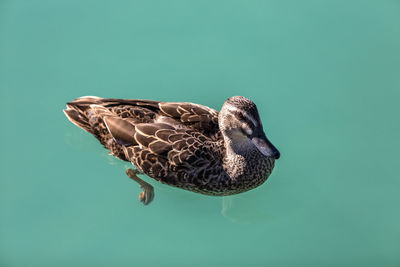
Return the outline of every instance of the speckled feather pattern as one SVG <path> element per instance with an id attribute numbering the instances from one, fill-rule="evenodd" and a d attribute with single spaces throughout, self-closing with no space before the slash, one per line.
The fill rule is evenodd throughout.
<path id="1" fill-rule="evenodd" d="M 108 99 L 93 97 L 81 97 L 67 104 L 66 114 L 73 123 L 94 135 L 113 155 L 125 161 L 129 161 L 143 173 L 163 183 L 187 190 L 209 195 L 229 195 L 247 191 L 260 185 L 267 179 L 274 166 L 274 160 L 263 156 L 256 150 L 251 150 L 245 155 L 230 158 L 226 156 L 226 145 L 218 126 L 218 111 L 201 105 L 190 103 L 179 103 L 142 100 Z"/>

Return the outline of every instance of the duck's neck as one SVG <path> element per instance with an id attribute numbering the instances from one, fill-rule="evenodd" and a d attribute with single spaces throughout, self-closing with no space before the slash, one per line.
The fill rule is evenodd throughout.
<path id="1" fill-rule="evenodd" d="M 254 175 L 258 176 L 263 175 L 272 171 L 273 165 L 273 161 L 268 159 L 258 151 L 258 150 L 246 137 L 246 140 L 241 140 L 241 142 L 235 141 L 227 137 L 224 138 L 226 148 L 225 153 L 224 160 L 225 172 L 229 175 L 231 179 L 236 180 L 252 180 Z"/>

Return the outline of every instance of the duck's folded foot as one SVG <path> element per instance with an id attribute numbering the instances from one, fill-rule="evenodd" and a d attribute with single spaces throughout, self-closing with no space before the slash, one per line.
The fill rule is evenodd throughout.
<path id="1" fill-rule="evenodd" d="M 152 186 L 138 177 L 139 176 L 136 175 L 141 173 L 137 170 L 133 169 L 127 169 L 126 172 L 127 175 L 132 179 L 138 183 L 143 190 L 139 195 L 139 199 L 144 205 L 148 205 L 154 198 L 154 190 L 153 186 Z"/>

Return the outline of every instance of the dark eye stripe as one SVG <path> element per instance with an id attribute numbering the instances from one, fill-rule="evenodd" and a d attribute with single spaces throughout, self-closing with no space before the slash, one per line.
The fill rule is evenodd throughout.
<path id="1" fill-rule="evenodd" d="M 246 123 L 247 124 L 252 128 L 255 128 L 256 126 L 253 122 L 252 120 L 251 120 L 246 116 L 241 112 L 243 111 L 234 111 L 232 110 L 230 111 L 234 116 L 235 117 L 241 121 Z"/>

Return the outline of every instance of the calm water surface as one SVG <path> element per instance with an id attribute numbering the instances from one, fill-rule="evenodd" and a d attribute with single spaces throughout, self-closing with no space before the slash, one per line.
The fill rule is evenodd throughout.
<path id="1" fill-rule="evenodd" d="M 400 265 L 399 162 L 400 134 L 399 111 L 400 83 L 400 1 L 61 1 L 4 1 L 0 1 L 0 116 L 1 120 L 0 217 L 0 266 L 333 266 L 396 266 Z M 208 197 L 168 187 L 148 179 L 155 186 L 156 198 L 150 206 L 145 207 L 138 201 L 139 187 L 126 176 L 124 170 L 130 165 L 110 157 L 93 137 L 71 124 L 62 113 L 65 103 L 81 95 L 197 102 L 219 110 L 226 98 L 235 95 L 243 95 L 254 100 L 258 106 L 266 133 L 282 154 L 271 177 L 264 185 L 250 192 L 226 198 Z"/>

